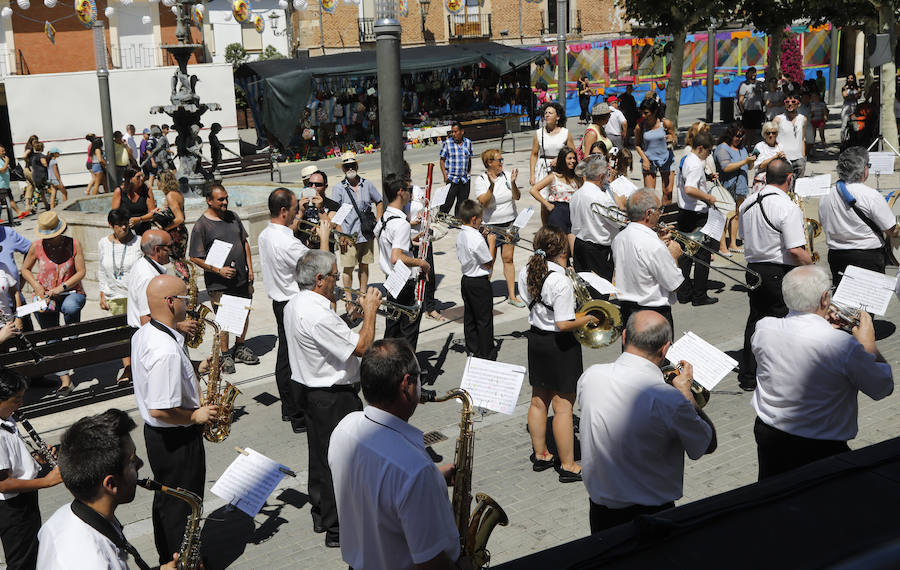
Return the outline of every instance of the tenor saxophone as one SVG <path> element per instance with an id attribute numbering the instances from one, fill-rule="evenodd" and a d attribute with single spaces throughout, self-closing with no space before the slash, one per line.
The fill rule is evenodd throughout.
<path id="1" fill-rule="evenodd" d="M 228 381 L 221 381 L 219 336 L 220 328 L 214 320 L 203 318 L 200 325 L 206 324 L 214 329 L 212 354 L 210 358 L 209 373 L 206 390 L 201 402 L 201 406 L 213 405 L 218 407 L 217 416 L 204 425 L 204 438 L 211 442 L 217 443 L 226 439 L 230 432 L 234 402 L 240 390 Z"/>
<path id="2" fill-rule="evenodd" d="M 136 484 L 152 492 L 158 491 L 177 498 L 188 503 L 191 509 L 191 513 L 188 518 L 179 553 L 177 564 L 178 570 L 195 570 L 201 568 L 200 547 L 200 527 L 203 505 L 202 500 L 196 493 L 180 488 L 172 488 L 151 479 L 139 479 Z"/>
<path id="3" fill-rule="evenodd" d="M 202 344 L 204 335 L 204 329 L 203 322 L 212 311 L 206 306 L 198 303 L 199 294 L 197 282 L 197 273 L 194 265 L 189 263 L 189 275 L 188 292 L 189 300 L 187 304 L 187 314 L 194 320 L 198 321 L 198 326 L 194 334 L 186 338 L 186 344 L 191 348 L 197 348 Z"/>
<path id="4" fill-rule="evenodd" d="M 457 441 L 455 460 L 456 469 L 452 500 L 452 508 L 456 525 L 460 535 L 462 555 L 470 557 L 474 568 L 482 568 L 488 565 L 491 553 L 485 548 L 490 535 L 496 525 L 508 526 L 508 516 L 496 501 L 486 494 L 477 492 L 475 511 L 470 515 L 472 498 L 471 483 L 474 454 L 473 406 L 471 397 L 466 390 L 457 388 L 451 390 L 442 396 L 436 396 L 435 392 L 430 390 L 422 390 L 421 402 L 442 402 L 452 399 L 458 399 L 462 404 L 460 427 L 460 435 Z"/>

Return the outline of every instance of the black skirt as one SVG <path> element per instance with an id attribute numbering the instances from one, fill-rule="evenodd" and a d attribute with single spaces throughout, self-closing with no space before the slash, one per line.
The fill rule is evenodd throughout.
<path id="1" fill-rule="evenodd" d="M 583 371 L 581 346 L 571 332 L 558 332 L 542 330 L 532 326 L 527 335 L 528 345 L 528 364 L 529 382 L 534 387 L 538 387 L 560 393 L 575 393 L 578 380 Z"/>

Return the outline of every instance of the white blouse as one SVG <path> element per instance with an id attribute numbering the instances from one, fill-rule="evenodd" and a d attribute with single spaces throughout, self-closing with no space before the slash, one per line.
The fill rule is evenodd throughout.
<path id="1" fill-rule="evenodd" d="M 128 288 L 128 279 L 133 265 L 142 255 L 139 236 L 135 235 L 128 243 L 122 244 L 117 240 L 111 241 L 107 235 L 98 241 L 98 274 L 99 288 L 104 294 L 108 300 L 114 299 L 127 298 Z"/>

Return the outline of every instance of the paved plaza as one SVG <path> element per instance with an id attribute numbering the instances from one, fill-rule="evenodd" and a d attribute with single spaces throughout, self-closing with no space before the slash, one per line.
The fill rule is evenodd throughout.
<path id="1" fill-rule="evenodd" d="M 248 344 L 262 357 L 259 366 L 238 365 L 235 375 L 225 376 L 241 389 L 231 436 L 223 443 L 206 445 L 208 482 L 203 514 L 207 515 L 202 541 L 212 569 L 346 568 L 338 550 L 324 547 L 324 535 L 313 534 L 306 488 L 307 436 L 293 434 L 288 423 L 281 422 L 274 377 L 276 334 L 271 305 L 258 281 L 253 303 Z M 476 417 L 473 491 L 489 493 L 509 515 L 509 527 L 497 527 L 488 543 L 495 564 L 588 535 L 588 496 L 582 483 L 560 484 L 554 472 L 533 473 L 529 464 L 530 441 L 524 427 L 531 393 L 526 380 L 513 415 L 490 413 Z M 682 504 L 755 482 L 757 473 L 750 394 L 739 390 L 734 372 L 715 389 L 706 410 L 718 430 L 718 451 L 697 461 L 687 460 Z M 459 288 L 460 273 L 454 250 L 456 235 L 455 230 L 435 243 L 435 263 L 439 281 L 437 297 L 450 323 L 423 319 L 418 353 L 425 366 L 424 381 L 440 393 L 459 385 L 466 358 L 462 350 L 462 309 Z M 226 505 L 208 490 L 236 455 L 235 446 L 250 447 L 294 469 L 298 477 L 284 479 L 255 520 Z M 718 304 L 700 307 L 679 304 L 673 309 L 677 337 L 690 330 L 736 358 L 743 342 L 743 330 L 748 311 L 747 295 L 713 273 L 710 281 L 722 283 Z M 495 335 L 501 344 L 498 361 L 526 363 L 527 310 L 507 304 L 500 260 L 493 273 Z M 853 449 L 894 437 L 900 429 L 900 393 L 877 403 L 861 396 L 859 437 L 849 443 Z M 434 446 L 434 451 L 450 463 L 458 433 L 459 405 L 451 403 L 421 405 L 410 422 L 423 431 L 440 430 L 449 439 Z M 134 502 L 117 510 L 128 537 L 149 563 L 156 561 L 150 520 L 152 495 L 140 489 Z M 115 407 L 126 409 L 141 425 L 134 400 L 131 396 L 35 419 L 34 424 L 49 443 L 57 443 L 63 430 L 80 416 Z M 524 133 L 515 139 L 516 153 L 507 139 L 505 146 L 506 168 L 519 168 L 524 193 L 518 209 L 537 204 L 527 193 L 529 139 Z M 886 316 L 878 322 L 879 348 L 892 365 L 900 358 L 900 336 L 889 322 L 899 319 L 898 303 L 892 301 Z M 417 184 L 424 182 L 424 162 L 438 162 L 436 146 L 406 152 Z M 62 485 L 40 492 L 40 504 L 45 520 L 71 497 Z M 618 345 L 583 352 L 584 366 L 613 361 L 621 350 Z M 807 174 L 834 172 L 836 145 L 832 144 L 829 158 L 810 163 Z M 378 180 L 378 154 L 361 156 L 361 176 Z M 89 299 L 83 319 L 102 316 L 96 301 L 96 283 L 86 282 Z M 680 125 L 683 130 L 704 111 L 702 105 L 683 108 Z M 838 108 L 833 106 L 828 135 L 832 143 L 837 135 Z M 529 242 L 541 222 L 536 214 L 522 233 Z M 320 162 L 334 182 L 340 176 L 334 160 Z M 900 176 L 882 178 L 880 188 L 900 188 Z M 297 179 L 301 164 L 284 167 L 285 181 Z M 139 455 L 146 459 L 141 427 L 134 433 Z M 516 269 L 523 267 L 529 252 L 516 248 Z M 81 391 L 96 381 L 75 373 Z M 474 144 L 476 153 L 498 145 L 494 141 Z M 193 354 L 196 359 L 208 355 L 208 334 L 206 343 Z M 382 282 L 383 274 L 374 265 L 371 281 Z M 816 203 L 807 205 L 807 215 L 815 215 Z M 571 119 L 569 125 L 579 136 L 582 130 Z M 473 172 L 482 172 L 480 160 L 473 163 Z M 824 236 L 815 247 L 824 254 Z M 30 237 L 32 223 L 21 226 Z M 150 476 L 149 466 L 143 467 L 141 476 Z M 384 318 L 378 318 L 378 330 L 383 330 Z M 102 381 L 110 383 L 114 369 Z M 639 172 L 630 175 L 637 182 Z"/>

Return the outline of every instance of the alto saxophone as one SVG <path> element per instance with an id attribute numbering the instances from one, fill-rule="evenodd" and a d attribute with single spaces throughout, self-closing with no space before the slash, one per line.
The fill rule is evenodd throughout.
<path id="1" fill-rule="evenodd" d="M 136 484 L 152 492 L 159 491 L 179 499 L 188 503 L 191 509 L 191 514 L 189 515 L 178 557 L 177 566 L 178 570 L 195 570 L 201 568 L 200 547 L 200 527 L 203 505 L 202 500 L 196 493 L 180 488 L 171 488 L 151 479 L 139 479 Z"/>
<path id="2" fill-rule="evenodd" d="M 189 275 L 188 292 L 189 300 L 187 304 L 187 314 L 194 320 L 198 321 L 198 326 L 194 334 L 186 338 L 186 344 L 191 348 L 197 348 L 202 344 L 204 335 L 204 329 L 203 322 L 212 311 L 206 306 L 198 303 L 198 299 L 199 293 L 197 283 L 197 274 L 194 264 L 189 264 Z"/>
<path id="3" fill-rule="evenodd" d="M 456 525 L 460 535 L 462 555 L 470 557 L 474 568 L 482 568 L 488 565 L 491 553 L 485 548 L 490 535 L 496 525 L 508 526 L 508 518 L 503 509 L 489 495 L 482 493 L 476 494 L 476 508 L 470 517 L 470 511 L 472 499 L 471 482 L 474 453 L 473 406 L 471 397 L 466 390 L 458 388 L 451 390 L 442 396 L 437 396 L 433 390 L 423 390 L 420 399 L 421 403 L 432 402 L 442 402 L 452 399 L 458 399 L 462 404 L 460 427 L 460 435 L 457 441 L 455 460 L 456 469 L 452 500 L 452 508 Z"/>
<path id="4" fill-rule="evenodd" d="M 225 381 L 223 387 L 221 378 L 219 336 L 220 328 L 214 320 L 203 318 L 200 324 L 201 328 L 204 323 L 212 327 L 215 333 L 213 337 L 213 346 L 210 361 L 206 391 L 201 402 L 201 406 L 213 405 L 218 407 L 218 412 L 215 418 L 204 424 L 204 438 L 210 442 L 217 443 L 226 439 L 230 433 L 231 422 L 235 399 L 241 391 L 229 382 Z"/>

